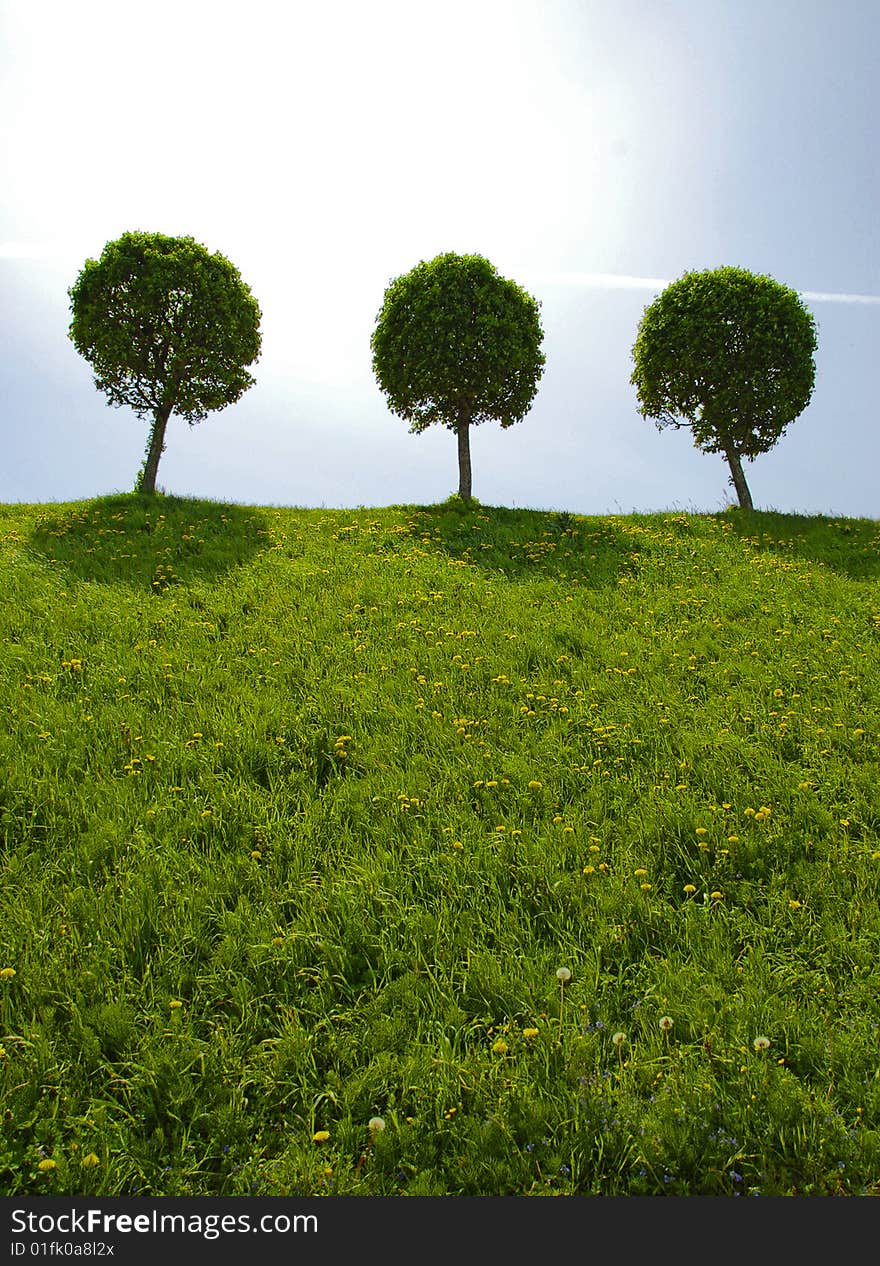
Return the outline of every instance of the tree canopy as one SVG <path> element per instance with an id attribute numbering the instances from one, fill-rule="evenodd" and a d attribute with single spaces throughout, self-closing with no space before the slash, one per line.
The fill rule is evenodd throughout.
<path id="1" fill-rule="evenodd" d="M 482 256 L 445 253 L 420 264 L 388 285 L 371 340 L 374 373 L 392 412 L 409 422 L 411 432 L 418 433 L 437 422 L 458 434 L 459 494 L 466 503 L 471 497 L 469 427 L 494 418 L 504 429 L 525 418 L 535 395 L 545 362 L 538 302 L 512 281 L 501 277 L 492 264 Z"/>
<path id="2" fill-rule="evenodd" d="M 797 293 L 771 278 L 732 266 L 686 274 L 667 287 L 644 311 L 633 350 L 634 370 L 630 381 L 637 387 L 641 416 L 654 419 L 659 427 L 690 425 L 696 447 L 707 453 L 721 452 L 727 460 L 741 506 L 752 508 L 751 496 L 742 469 L 742 457 L 751 460 L 770 449 L 810 402 L 815 378 L 814 352 L 817 344 L 815 321 Z"/>
<path id="3" fill-rule="evenodd" d="M 258 358 L 261 344 L 259 306 L 236 268 L 222 254 L 210 252 L 191 237 L 171 237 L 159 233 L 129 232 L 106 245 L 99 260 L 88 259 L 69 293 L 73 317 L 69 336 L 95 372 L 95 387 L 106 393 L 110 406 L 130 406 L 140 418 L 152 414 L 153 422 L 139 488 L 152 493 L 169 417 L 175 412 L 192 424 L 238 399 L 255 381 L 246 368 Z"/>

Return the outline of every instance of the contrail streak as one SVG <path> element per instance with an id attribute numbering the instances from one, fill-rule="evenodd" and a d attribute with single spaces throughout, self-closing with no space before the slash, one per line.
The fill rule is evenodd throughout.
<path id="1" fill-rule="evenodd" d="M 550 271 L 523 270 L 516 270 L 532 283 L 600 289 L 639 290 L 658 293 L 671 283 L 667 279 L 598 272 Z M 67 257 L 76 254 L 79 248 L 71 242 L 47 241 L 9 241 L 0 243 L 0 259 L 36 260 Z M 880 296 L 855 293 L 799 291 L 800 297 L 808 301 L 863 305 L 880 305 Z"/>
<path id="2" fill-rule="evenodd" d="M 531 281 L 544 284 L 603 289 L 621 289 L 659 292 L 671 283 L 666 279 L 607 273 L 567 272 L 530 272 L 526 271 Z M 800 298 L 816 302 L 830 302 L 848 304 L 880 305 L 880 295 L 869 295 L 856 293 L 799 291 Z"/>
<path id="3" fill-rule="evenodd" d="M 871 305 L 880 304 L 880 296 L 851 293 L 835 293 L 800 291 L 800 296 L 805 299 L 818 302 L 828 302 Z"/>

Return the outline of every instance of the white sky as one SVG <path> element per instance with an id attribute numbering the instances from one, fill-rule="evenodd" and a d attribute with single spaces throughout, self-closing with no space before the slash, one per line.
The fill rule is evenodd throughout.
<path id="1" fill-rule="evenodd" d="M 354 506 L 441 500 L 458 486 L 454 436 L 440 428 L 418 437 L 389 413 L 371 375 L 369 337 L 390 278 L 445 249 L 481 253 L 542 300 L 547 369 L 530 416 L 506 433 L 490 422 L 472 432 L 475 495 L 485 502 L 594 512 L 672 507 L 717 510 L 731 494 L 723 461 L 696 453 L 686 432 L 660 434 L 637 414 L 629 357 L 641 311 L 663 284 L 688 269 L 733 264 L 770 274 L 807 295 L 820 327 L 815 400 L 773 451 L 746 469 L 757 505 L 786 510 L 877 516 L 878 440 L 871 391 L 878 330 L 876 70 L 880 6 L 868 0 L 487 0 L 242 3 L 0 0 L 0 284 L 3 291 L 0 420 L 8 463 L 0 472 L 0 501 L 38 501 L 99 495 L 131 486 L 146 445 L 148 423 L 107 407 L 68 339 L 68 289 L 85 259 L 128 228 L 191 235 L 234 261 L 263 309 L 263 352 L 252 391 L 193 430 L 172 418 L 158 482 L 172 492 L 253 503 Z"/>

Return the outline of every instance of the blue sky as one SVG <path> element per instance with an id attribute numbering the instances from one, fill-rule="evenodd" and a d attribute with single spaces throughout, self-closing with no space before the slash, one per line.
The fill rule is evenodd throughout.
<path id="1" fill-rule="evenodd" d="M 143 457 L 149 427 L 128 409 L 109 409 L 68 338 L 70 287 L 84 261 L 128 229 L 191 235 L 235 262 L 262 307 L 263 348 L 254 389 L 194 428 L 172 417 L 157 480 L 168 492 L 250 504 L 344 507 L 437 502 L 457 488 L 456 438 L 440 427 L 416 437 L 389 411 L 371 373 L 369 338 L 389 280 L 444 250 L 480 253 L 541 300 L 547 367 L 529 416 L 507 431 L 490 422 L 471 431 L 475 497 L 488 504 L 601 513 L 720 509 L 734 498 L 723 459 L 695 451 L 687 431 L 661 433 L 637 413 L 630 355 L 641 313 L 663 285 L 690 269 L 733 265 L 768 274 L 803 294 L 819 326 L 814 400 L 771 452 L 745 467 L 757 508 L 878 518 L 880 443 L 874 388 L 880 318 L 876 70 L 880 9 L 876 0 L 394 0 L 348 3 L 154 1 L 147 7 L 98 1 L 3 0 L 0 4 L 0 434 L 0 502 L 70 501 L 130 489 Z"/>

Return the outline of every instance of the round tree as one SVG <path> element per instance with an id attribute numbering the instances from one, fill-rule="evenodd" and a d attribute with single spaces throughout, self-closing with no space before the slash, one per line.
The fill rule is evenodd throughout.
<path id="1" fill-rule="evenodd" d="M 245 369 L 258 358 L 260 350 L 260 308 L 235 267 L 222 254 L 212 253 L 190 237 L 172 237 L 157 233 L 129 232 L 106 245 L 99 260 L 87 260 L 69 294 L 73 316 L 69 336 L 95 372 L 95 386 L 106 393 L 111 406 L 129 405 L 139 417 L 152 416 L 153 421 L 138 490 L 153 494 L 168 421 L 175 412 L 192 424 L 235 401 L 256 381 Z"/>
<path id="2" fill-rule="evenodd" d="M 512 281 L 501 277 L 491 263 L 481 256 L 446 253 L 420 264 L 388 285 L 371 341 L 374 373 L 392 412 L 409 422 L 411 433 L 420 433 L 436 421 L 457 433 L 460 498 L 469 503 L 471 493 L 470 427 L 495 418 L 504 429 L 525 417 L 535 396 L 545 361 L 538 302 Z"/>
<path id="3" fill-rule="evenodd" d="M 754 507 L 741 463 L 770 450 L 811 399 L 815 376 L 814 352 L 817 344 L 815 321 L 796 293 L 771 278 L 731 266 L 713 270 L 687 273 L 667 287 L 644 311 L 633 350 L 635 367 L 630 381 L 637 387 L 641 415 L 656 420 L 658 427 L 690 425 L 697 449 L 725 456 L 741 508 Z"/>

